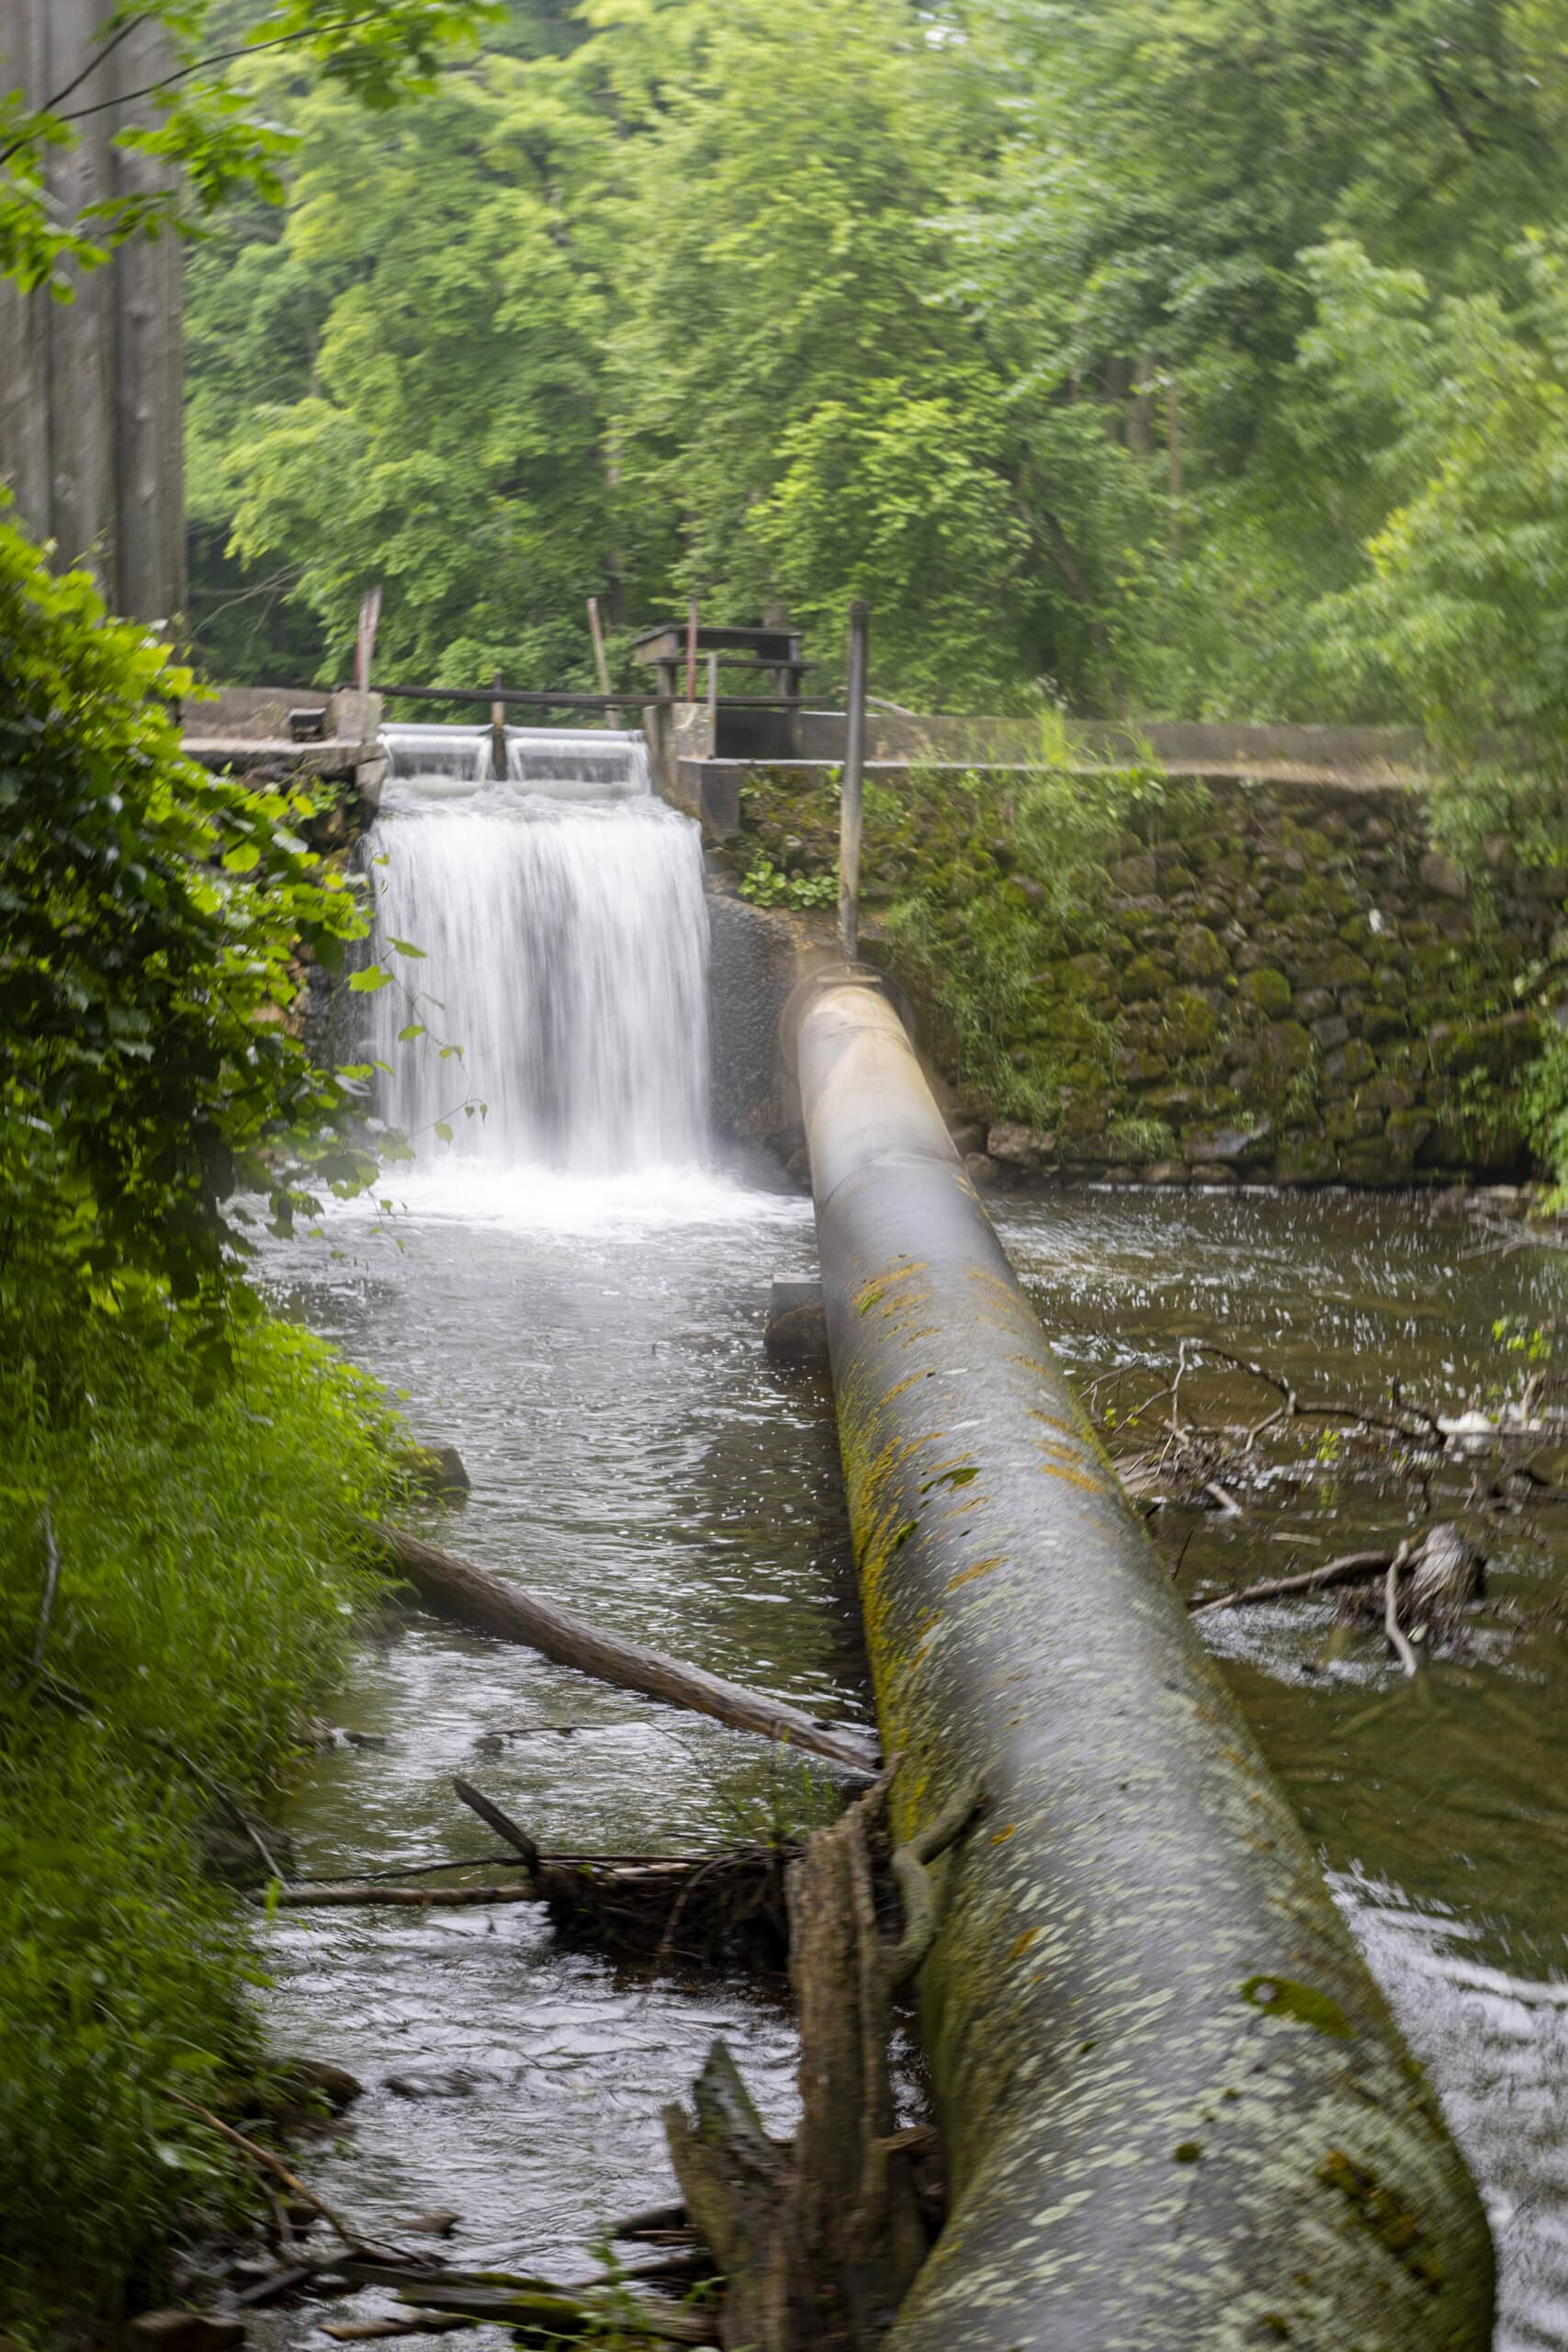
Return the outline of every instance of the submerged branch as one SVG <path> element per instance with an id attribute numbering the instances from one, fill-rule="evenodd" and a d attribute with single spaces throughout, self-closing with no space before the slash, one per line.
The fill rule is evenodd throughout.
<path id="1" fill-rule="evenodd" d="M 325 2220 L 345 2246 L 381 2254 L 400 2262 L 416 2259 L 387 2242 L 379 2243 L 351 2228 L 332 2207 L 304 2184 L 279 2157 L 230 2126 L 209 2109 L 165 2086 L 159 2096 L 194 2116 L 254 2164 L 280 2183 L 289 2194 Z"/>
<path id="2" fill-rule="evenodd" d="M 1313 1570 L 1261 1582 L 1205 1601 L 1189 1603 L 1190 1612 L 1196 1617 L 1285 1598 L 1297 1597 L 1371 1578 L 1388 1570 L 1393 1555 L 1385 1551 L 1347 1555 Z"/>
<path id="3" fill-rule="evenodd" d="M 1383 1627 L 1389 1643 L 1407 1676 L 1414 1678 L 1418 1671 L 1418 1660 L 1415 1649 L 1402 1629 L 1399 1621 L 1399 1577 L 1410 1555 L 1411 1546 L 1407 1539 L 1389 1566 L 1384 1589 Z"/>

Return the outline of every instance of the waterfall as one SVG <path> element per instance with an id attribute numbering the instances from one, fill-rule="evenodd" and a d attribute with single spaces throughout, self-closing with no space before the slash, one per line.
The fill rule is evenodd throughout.
<path id="1" fill-rule="evenodd" d="M 394 1072 L 383 1084 L 382 1115 L 412 1138 L 423 1161 L 449 1150 L 467 1159 L 600 1176 L 701 1161 L 707 1145 L 707 921 L 699 829 L 651 796 L 640 737 L 509 729 L 507 780 L 491 777 L 488 729 L 389 729 L 393 775 L 367 845 L 376 899 L 376 947 L 400 984 L 376 994 L 374 1055 Z M 485 1117 L 465 1115 L 464 1101 L 486 1104 Z M 392 942 L 416 945 L 423 958 L 404 957 Z M 452 1128 L 450 1148 L 434 1135 L 438 1122 Z M 411 1025 L 426 1034 L 399 1041 Z"/>

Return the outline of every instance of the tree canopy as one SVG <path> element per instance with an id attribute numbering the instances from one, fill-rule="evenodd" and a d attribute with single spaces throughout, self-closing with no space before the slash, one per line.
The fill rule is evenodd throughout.
<path id="1" fill-rule="evenodd" d="M 699 594 L 716 619 L 788 614 L 829 650 L 852 596 L 877 609 L 879 683 L 908 700 L 1006 710 L 1044 698 L 1146 716 L 1422 716 L 1430 701 L 1406 659 L 1367 659 L 1339 600 L 1392 574 L 1387 530 L 1409 500 L 1416 444 L 1327 355 L 1350 269 L 1395 336 L 1413 267 L 1436 308 L 1495 300 L 1551 371 L 1532 260 L 1562 212 L 1568 49 L 1548 0 L 1406 0 L 1372 13 L 1346 0 L 804 0 L 786 13 L 754 0 L 512 0 L 478 51 L 443 66 L 433 93 L 385 123 L 350 113 L 344 91 L 275 72 L 274 103 L 294 139 L 281 213 L 232 212 L 193 264 L 191 430 L 200 645 L 217 663 L 342 662 L 363 588 L 385 579 L 387 658 L 437 681 L 589 682 L 586 595 L 628 624 Z M 1447 463 L 1428 419 L 1423 461 Z"/>

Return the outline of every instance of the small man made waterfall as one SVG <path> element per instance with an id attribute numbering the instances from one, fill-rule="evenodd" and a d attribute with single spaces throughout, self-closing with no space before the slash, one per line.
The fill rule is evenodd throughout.
<path id="1" fill-rule="evenodd" d="M 607 731 L 507 730 L 507 777 L 495 777 L 490 729 L 425 727 L 387 730 L 391 774 L 367 848 L 377 897 L 376 946 L 400 983 L 376 995 L 374 1055 L 391 1069 L 380 1108 L 428 1162 L 446 1150 L 467 1160 L 600 1177 L 702 1162 L 708 1144 L 707 918 L 698 828 L 652 797 L 643 739 Z M 423 951 L 411 959 L 393 942 Z"/>

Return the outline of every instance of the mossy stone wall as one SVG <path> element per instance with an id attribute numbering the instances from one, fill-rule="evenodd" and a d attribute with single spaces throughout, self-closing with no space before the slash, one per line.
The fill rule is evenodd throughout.
<path id="1" fill-rule="evenodd" d="M 953 1087 L 976 1174 L 1121 1175 L 1152 1181 L 1396 1183 L 1520 1175 L 1529 1166 L 1517 1113 L 1520 1075 L 1537 1049 L 1539 980 L 1561 948 L 1562 877 L 1517 866 L 1507 842 L 1489 842 L 1486 869 L 1473 883 L 1432 844 L 1424 794 L 1411 787 L 1255 782 L 1234 776 L 1166 783 L 1115 813 L 1069 908 L 1050 868 L 1050 842 L 1018 821 L 1032 783 L 1023 774 L 882 770 L 868 784 L 864 902 L 865 952 L 885 964 L 920 1006 L 928 1045 Z M 761 856 L 792 876 L 832 870 L 839 815 L 833 776 L 806 766 L 749 770 L 730 855 L 742 874 Z"/>

